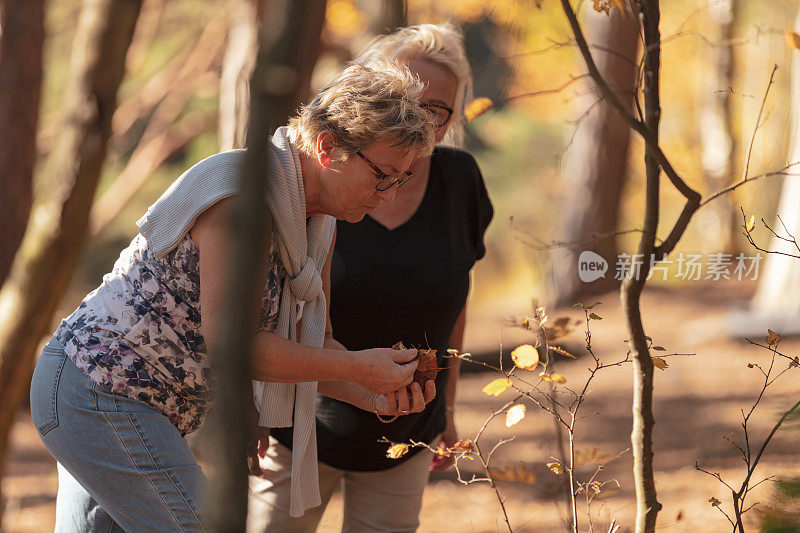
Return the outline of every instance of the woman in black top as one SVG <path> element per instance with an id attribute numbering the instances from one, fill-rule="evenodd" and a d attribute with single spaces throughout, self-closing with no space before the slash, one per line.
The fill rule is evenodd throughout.
<path id="1" fill-rule="evenodd" d="M 343 479 L 345 503 L 343 531 L 415 531 L 423 492 L 431 470 L 448 468 L 453 460 L 424 452 L 421 448 L 412 448 L 399 459 L 388 458 L 384 436 L 394 442 L 420 441 L 450 447 L 459 439 L 453 420 L 455 395 L 460 360 L 443 356 L 448 348 L 462 348 L 470 269 L 484 254 L 483 236 L 493 212 L 480 172 L 473 158 L 462 150 L 439 146 L 430 158 L 416 161 L 411 168 L 415 176 L 398 190 L 394 202 L 379 207 L 357 224 L 338 223 L 331 275 L 331 319 L 335 339 L 350 349 L 403 341 L 406 346 L 436 348 L 440 371 L 436 379 L 436 397 L 422 412 L 405 415 L 385 424 L 373 413 L 321 395 L 317 403 L 317 438 L 322 505 L 299 519 L 289 518 L 286 476 L 291 466 L 291 428 L 273 429 L 269 456 L 262 466 L 263 477 L 251 479 L 251 512 L 248 531 L 314 531 L 336 485 Z M 458 143 L 464 103 L 471 98 L 471 75 L 460 32 L 448 24 L 407 27 L 375 41 L 355 62 L 366 62 L 375 57 L 396 58 L 427 84 L 422 100 L 435 121 L 437 144 L 448 134 Z"/>

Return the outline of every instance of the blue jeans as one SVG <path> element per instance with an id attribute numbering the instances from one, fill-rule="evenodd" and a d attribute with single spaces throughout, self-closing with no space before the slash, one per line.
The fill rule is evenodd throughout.
<path id="1" fill-rule="evenodd" d="M 145 402 L 106 392 L 83 374 L 67 356 L 57 341 L 52 340 L 44 349 L 35 369 L 31 386 L 31 416 L 44 444 L 58 462 L 59 487 L 57 498 L 55 531 L 60 532 L 176 532 L 204 530 L 204 498 L 209 484 L 186 441 L 166 417 Z"/>

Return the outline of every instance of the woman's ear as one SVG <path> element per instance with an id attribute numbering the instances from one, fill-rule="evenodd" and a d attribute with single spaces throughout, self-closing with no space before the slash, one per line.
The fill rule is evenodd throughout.
<path id="1" fill-rule="evenodd" d="M 333 160 L 332 153 L 335 147 L 334 136 L 328 131 L 323 131 L 317 136 L 316 151 L 318 162 L 323 168 L 329 168 Z"/>

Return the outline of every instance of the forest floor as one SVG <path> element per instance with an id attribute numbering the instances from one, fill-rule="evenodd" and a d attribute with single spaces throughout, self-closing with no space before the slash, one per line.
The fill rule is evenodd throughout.
<path id="1" fill-rule="evenodd" d="M 656 423 L 654 431 L 655 473 L 659 501 L 664 505 L 659 517 L 659 530 L 674 532 L 711 532 L 732 530 L 724 516 L 708 502 L 712 496 L 722 501 L 721 509 L 730 510 L 730 492 L 715 479 L 694 469 L 695 462 L 738 487 L 745 473 L 739 452 L 722 436 L 733 434 L 730 438 L 741 444 L 741 409 L 750 410 L 764 380 L 757 368 L 747 368 L 749 362 L 769 365 L 770 353 L 726 334 L 727 313 L 744 305 L 754 289 L 751 283 L 733 282 L 695 283 L 674 289 L 650 288 L 643 295 L 643 314 L 647 334 L 670 353 L 695 353 L 691 356 L 668 358 L 669 368 L 656 371 L 654 408 Z M 559 478 L 544 465 L 558 455 L 553 419 L 530 403 L 524 420 L 509 430 L 499 416 L 484 432 L 480 442 L 487 448 L 499 439 L 516 435 L 516 440 L 501 447 L 493 461 L 499 466 L 523 463 L 536 473 L 535 483 L 499 482 L 499 486 L 514 531 L 565 531 L 566 506 L 558 491 Z M 57 482 L 55 464 L 41 444 L 26 412 L 21 412 L 15 427 L 3 488 L 7 501 L 3 532 L 36 533 L 53 530 Z M 420 532 L 458 531 L 473 532 L 507 531 L 496 495 L 487 483 L 459 484 L 454 469 L 433 474 L 422 504 Z M 616 455 L 630 448 L 632 369 L 629 364 L 600 371 L 592 383 L 583 418 L 577 424 L 576 449 Z M 631 453 L 626 451 L 600 473 L 598 480 L 617 480 L 619 488 L 609 483 L 591 504 L 595 532 L 606 532 L 613 518 L 626 531 L 632 531 L 635 508 Z M 510 391 L 497 398 L 484 395 L 480 389 L 496 375 L 470 368 L 462 376 L 457 399 L 456 423 L 462 438 L 473 438 L 491 412 L 513 397 Z M 593 310 L 604 319 L 591 322 L 593 351 L 605 362 L 623 360 L 626 352 L 624 324 L 616 292 L 599 298 L 604 304 Z M 783 411 L 796 402 L 799 369 L 793 369 L 770 387 L 750 423 L 751 441 L 756 449 Z M 763 458 L 754 481 L 770 476 L 785 479 L 800 475 L 797 425 L 780 430 Z M 476 316 L 469 318 L 466 348 L 476 353 L 499 349 L 501 317 Z M 568 388 L 582 387 L 592 359 L 582 356 L 576 360 L 558 360 L 558 371 L 568 378 Z M 744 522 L 757 531 L 758 512 L 773 503 L 775 483 L 766 482 L 754 491 L 749 502 L 760 502 Z M 337 492 L 323 518 L 320 531 L 338 531 L 342 516 L 341 496 Z M 504 328 L 501 337 L 506 351 L 525 341 L 526 332 Z M 573 354 L 585 354 L 582 323 L 565 343 Z M 782 339 L 781 352 L 800 355 L 800 339 Z M 584 495 L 579 501 L 580 531 L 590 531 Z M 583 317 L 582 311 L 550 312 L 551 320 L 559 316 Z M 577 470 L 581 480 L 590 477 L 594 465 Z M 461 470 L 466 478 L 478 471 L 472 462 Z"/>

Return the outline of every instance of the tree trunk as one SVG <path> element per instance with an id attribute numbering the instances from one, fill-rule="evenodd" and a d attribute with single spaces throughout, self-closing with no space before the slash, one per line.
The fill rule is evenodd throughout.
<path id="1" fill-rule="evenodd" d="M 9 433 L 21 397 L 28 389 L 30 371 L 37 347 L 50 328 L 53 313 L 68 284 L 84 240 L 90 207 L 102 169 L 111 128 L 111 119 L 116 103 L 116 94 L 124 72 L 125 59 L 142 0 L 85 0 L 74 42 L 70 79 L 67 85 L 60 141 L 51 157 L 47 198 L 37 199 L 31 220 L 7 281 L 0 292 L 0 469 L 5 462 Z"/>
<path id="2" fill-rule="evenodd" d="M 604 292 L 617 286 L 618 281 L 613 278 L 617 253 L 616 238 L 610 237 L 590 243 L 596 235 L 610 233 L 617 230 L 622 190 L 625 182 L 630 131 L 629 127 L 608 103 L 601 101 L 595 83 L 588 79 L 585 85 L 588 95 L 577 100 L 576 108 L 582 118 L 571 144 L 564 155 L 562 174 L 566 195 L 563 212 L 564 216 L 558 219 L 564 229 L 558 240 L 569 242 L 580 242 L 577 246 L 556 250 L 553 255 L 553 271 L 557 304 L 574 304 L 577 297 Z M 595 12 L 587 2 L 582 14 L 589 44 L 595 46 L 593 52 L 599 71 L 629 110 L 632 106 L 635 81 L 638 40 L 635 21 L 629 14 L 623 15 L 615 8 L 608 14 Z M 584 249 L 599 254 L 611 265 L 605 277 L 586 283 L 582 282 L 578 274 L 578 257 Z"/>
<path id="3" fill-rule="evenodd" d="M 25 231 L 32 202 L 32 181 L 34 165 L 36 160 L 36 140 L 42 73 L 42 55 L 44 36 L 44 0 L 0 0 L 0 170 L 0 265 L 0 287 L 6 278 Z"/>
<path id="4" fill-rule="evenodd" d="M 250 84 L 253 99 L 247 138 L 247 152 L 242 172 L 242 184 L 232 219 L 233 251 L 227 273 L 228 285 L 225 317 L 216 346 L 209 347 L 214 361 L 225 363 L 214 365 L 218 386 L 214 419 L 215 455 L 219 462 L 212 485 L 212 530 L 219 532 L 244 532 L 247 509 L 247 482 L 246 450 L 250 428 L 247 402 L 250 401 L 249 356 L 251 332 L 246 325 L 254 323 L 248 313 L 254 311 L 240 304 L 260 289 L 256 285 L 263 260 L 258 253 L 270 225 L 269 213 L 265 216 L 263 184 L 269 173 L 267 145 L 272 131 L 284 123 L 297 104 L 298 94 L 305 86 L 304 74 L 313 68 L 325 11 L 325 0 L 270 0 L 261 18 L 260 49 Z"/>
<path id="5" fill-rule="evenodd" d="M 254 69 L 258 44 L 259 20 L 263 24 L 264 19 L 261 13 L 272 8 L 263 0 L 235 0 L 230 20 L 229 42 L 224 61 L 220 87 L 220 116 L 218 129 L 220 149 L 225 150 L 244 147 L 250 110 L 250 90 L 249 83 Z M 304 57 L 298 73 L 300 81 L 299 89 L 294 96 L 295 100 L 287 109 L 286 117 L 277 123 L 283 124 L 310 95 L 310 81 L 320 50 L 320 36 L 324 21 L 326 0 L 316 2 L 320 10 L 310 13 L 307 21 L 309 37 L 307 48 L 302 51 Z"/>
<path id="6" fill-rule="evenodd" d="M 771 329 L 786 333 L 800 334 L 800 260 L 780 255 L 768 255 L 765 260 L 759 276 L 758 288 L 751 304 L 751 310 L 762 317 L 756 322 L 768 324 Z M 785 178 L 781 193 L 778 213 L 786 228 L 777 219 L 772 227 L 781 235 L 785 236 L 785 230 L 800 242 L 800 178 L 790 176 Z M 793 49 L 791 93 L 791 119 L 792 123 L 791 144 L 788 158 L 790 163 L 800 161 L 800 51 Z M 800 251 L 788 242 L 773 237 L 768 249 L 800 256 Z M 800 11 L 794 28 L 800 32 Z"/>
<path id="7" fill-rule="evenodd" d="M 620 296 L 633 355 L 633 413 L 631 441 L 634 461 L 634 480 L 637 504 L 636 533 L 651 533 L 655 531 L 656 519 L 662 505 L 658 502 L 654 478 L 652 433 L 655 422 L 652 407 L 654 366 L 650 355 L 641 315 L 640 299 L 650 267 L 649 261 L 645 261 L 639 274 L 634 267 L 622 283 Z M 660 11 L 658 0 L 643 0 L 640 5 L 646 51 L 644 58 L 643 86 L 645 127 L 658 144 L 660 116 Z M 653 257 L 659 217 L 659 182 L 661 170 L 652 152 L 648 149 L 645 154 L 646 180 L 644 226 L 637 253 L 646 258 Z"/>
<path id="8" fill-rule="evenodd" d="M 731 185 L 735 180 L 737 153 L 738 147 L 733 131 L 733 96 L 729 89 L 734 86 L 735 67 L 734 46 L 708 47 L 708 62 L 713 67 L 700 85 L 703 92 L 701 99 L 703 103 L 699 116 L 698 130 L 700 135 L 702 163 L 705 183 L 712 193 Z M 717 200 L 698 213 L 698 222 L 704 250 L 709 253 L 722 251 L 728 253 L 734 253 L 736 239 L 740 232 L 739 218 L 734 206 L 732 193 Z M 708 5 L 709 18 L 713 21 L 708 38 L 716 42 L 729 42 L 733 38 L 737 12 L 737 0 L 719 0 Z"/>

